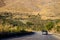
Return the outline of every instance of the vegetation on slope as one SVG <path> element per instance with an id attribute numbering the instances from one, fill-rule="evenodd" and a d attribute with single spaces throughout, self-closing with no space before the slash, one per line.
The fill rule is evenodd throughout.
<path id="1" fill-rule="evenodd" d="M 3 32 L 11 32 L 9 33 L 18 32 L 22 32 L 22 30 L 29 31 L 34 31 L 32 30 L 38 31 L 42 30 L 42 28 L 47 30 L 50 31 L 53 29 L 54 29 L 58 32 L 60 32 L 60 27 L 59 23 L 60 25 L 60 20 L 42 20 L 43 21 L 42 23 L 40 18 L 39 16 L 33 17 L 32 15 L 32 19 L 34 20 L 32 20 L 28 17 L 30 20 L 25 23 L 24 24 L 21 20 L 20 22 L 21 19 L 17 18 L 19 19 L 14 18 L 16 19 L 12 18 L 15 17 L 11 14 L 13 13 L 8 12 L 10 13 L 6 12 L 3 12 L 5 13 L 1 12 L 0 15 L 0 33 Z M 20 16 L 21 16 L 21 15 L 20 14 Z M 28 20 L 28 19 L 27 18 L 27 20 Z M 42 24 L 43 24 L 43 25 L 42 26 Z M 43 28 L 43 26 L 44 26 L 44 27 Z"/>

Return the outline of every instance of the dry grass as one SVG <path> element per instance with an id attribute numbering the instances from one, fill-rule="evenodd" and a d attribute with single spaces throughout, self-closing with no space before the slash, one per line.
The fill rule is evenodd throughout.
<path id="1" fill-rule="evenodd" d="M 52 0 L 54 1 L 50 0 L 32 0 L 34 1 L 30 0 L 5 0 L 6 6 L 0 8 L 0 11 L 4 11 L 17 12 L 24 12 L 22 13 L 27 12 L 31 13 L 32 12 L 36 12 L 32 14 L 35 14 L 40 13 L 43 17 L 46 16 L 59 16 L 55 18 L 59 18 L 60 8 L 60 0 Z M 52 18 L 46 17 L 50 19 Z M 27 7 L 27 5 L 28 5 L 28 6 Z"/>

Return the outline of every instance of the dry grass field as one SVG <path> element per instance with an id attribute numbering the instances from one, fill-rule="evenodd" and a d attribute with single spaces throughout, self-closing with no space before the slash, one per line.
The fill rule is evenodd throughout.
<path id="1" fill-rule="evenodd" d="M 60 0 L 3 0 L 3 3 L 2 0 L 0 0 L 0 4 L 2 4 L 2 5 L 0 5 L 3 7 L 0 7 L 0 11 L 4 11 L 13 12 L 17 12 L 28 13 L 32 14 L 31 13 L 35 15 L 36 14 L 40 13 L 42 16 L 42 18 L 47 17 L 47 18 L 51 18 L 51 16 L 53 20 L 53 18 L 57 18 L 57 20 L 60 16 Z M 2 6 L 3 4 L 4 5 L 5 5 L 6 6 Z M 6 4 L 4 4 L 4 3 L 5 3 Z"/>

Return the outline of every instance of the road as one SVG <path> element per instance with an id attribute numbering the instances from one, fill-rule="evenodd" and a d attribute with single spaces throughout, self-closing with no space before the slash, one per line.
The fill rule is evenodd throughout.
<path id="1" fill-rule="evenodd" d="M 42 33 L 40 32 L 35 32 L 35 34 L 25 36 L 13 38 L 3 39 L 1 40 L 60 40 L 58 37 L 54 37 L 56 36 L 52 34 L 46 35 L 42 35 Z"/>

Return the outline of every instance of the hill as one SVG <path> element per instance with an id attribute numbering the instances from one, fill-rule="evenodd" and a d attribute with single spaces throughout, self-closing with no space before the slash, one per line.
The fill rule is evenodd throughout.
<path id="1" fill-rule="evenodd" d="M 40 13 L 41 16 L 42 14 L 42 18 L 54 18 L 59 19 L 60 15 L 60 7 L 59 9 L 60 5 L 60 0 L 3 0 L 3 3 L 0 1 L 0 5 L 1 4 L 5 3 L 5 6 L 0 7 L 0 13 L 2 11 L 15 12 L 21 12 L 19 13 L 23 12 L 21 13 L 27 13 L 34 14 L 34 15 L 38 13 Z"/>

